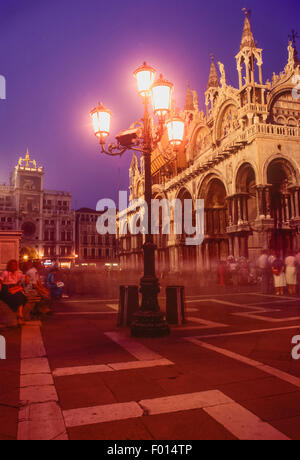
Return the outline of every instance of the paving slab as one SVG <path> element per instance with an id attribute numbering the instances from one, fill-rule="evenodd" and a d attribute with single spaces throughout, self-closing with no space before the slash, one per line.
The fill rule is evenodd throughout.
<path id="1" fill-rule="evenodd" d="M 154 439 L 141 419 L 130 419 L 123 421 L 117 421 L 71 428 L 68 429 L 70 440 L 116 440 L 125 441 L 132 440 L 137 441 L 141 440 L 150 441 Z"/>
<path id="2" fill-rule="evenodd" d="M 300 393 L 298 390 L 297 392 L 278 395 L 257 399 L 245 401 L 244 400 L 243 405 L 251 411 L 257 414 L 261 418 L 266 421 L 273 422 L 273 421 L 291 418 L 298 418 L 300 415 Z"/>
<path id="3" fill-rule="evenodd" d="M 157 382 L 143 376 L 142 370 L 139 371 L 135 370 L 125 371 L 120 372 L 103 374 L 103 380 L 118 402 L 135 401 L 150 398 L 161 397 L 166 395 L 165 391 L 160 386 Z"/>
<path id="4" fill-rule="evenodd" d="M 61 406 L 63 410 L 108 404 L 112 404 L 118 401 L 117 397 L 103 379 L 103 374 L 90 374 L 88 375 L 80 375 L 55 378 L 55 385 L 59 398 Z"/>
<path id="5" fill-rule="evenodd" d="M 200 409 L 187 412 L 180 412 L 171 414 L 164 414 L 147 417 L 142 417 L 142 422 L 152 435 L 154 439 L 165 440 L 236 440 L 236 437 Z"/>

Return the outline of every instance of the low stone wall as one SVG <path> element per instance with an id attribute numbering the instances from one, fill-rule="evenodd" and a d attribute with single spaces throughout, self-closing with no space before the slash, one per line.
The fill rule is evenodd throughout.
<path id="1" fill-rule="evenodd" d="M 65 284 L 65 293 L 71 296 L 83 296 L 89 298 L 119 298 L 119 285 L 139 285 L 143 273 L 130 271 L 114 272 L 105 272 L 97 270 L 72 270 L 67 272 L 62 272 L 62 280 Z M 180 273 L 164 274 L 159 277 L 159 281 L 161 286 L 161 290 L 164 291 L 166 286 L 171 285 L 183 285 L 190 294 L 200 294 L 205 287 L 215 285 L 217 281 L 217 274 L 211 272 L 203 273 L 202 274 L 188 273 Z"/>
<path id="2" fill-rule="evenodd" d="M 6 327 L 15 326 L 17 325 L 17 321 L 16 316 L 10 309 L 8 306 L 1 301 L 0 302 L 0 327 Z"/>

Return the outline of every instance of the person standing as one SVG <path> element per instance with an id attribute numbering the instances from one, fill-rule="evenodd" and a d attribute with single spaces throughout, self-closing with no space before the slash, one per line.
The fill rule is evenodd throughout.
<path id="1" fill-rule="evenodd" d="M 286 286 L 285 267 L 284 263 L 280 258 L 279 254 L 278 254 L 275 259 L 272 265 L 272 267 L 274 279 L 275 290 L 276 296 L 283 296 L 284 294 L 284 290 Z"/>
<path id="2" fill-rule="evenodd" d="M 233 287 L 234 289 L 235 290 L 239 289 L 239 267 L 238 263 L 234 257 L 233 256 L 229 256 L 227 260 L 228 265 L 231 278 Z"/>
<path id="3" fill-rule="evenodd" d="M 270 280 L 271 274 L 269 262 L 269 254 L 267 250 L 264 250 L 258 260 L 257 265 L 260 270 L 262 278 L 261 285 L 262 294 L 269 294 L 270 286 Z"/>
<path id="4" fill-rule="evenodd" d="M 296 259 L 297 276 L 297 286 L 296 290 L 298 287 L 298 294 L 300 294 L 300 249 L 298 249 L 296 253 L 295 259 Z"/>
<path id="5" fill-rule="evenodd" d="M 272 267 L 273 264 L 276 259 L 276 252 L 274 249 L 270 251 L 269 260 L 268 258 L 270 273 L 270 282 L 269 289 L 270 293 L 274 293 L 275 288 L 274 283 L 274 278 L 273 274 Z"/>
<path id="6" fill-rule="evenodd" d="M 286 270 L 286 280 L 288 288 L 289 295 L 293 296 L 296 295 L 297 283 L 297 272 L 296 259 L 292 252 L 291 252 L 285 260 Z"/>

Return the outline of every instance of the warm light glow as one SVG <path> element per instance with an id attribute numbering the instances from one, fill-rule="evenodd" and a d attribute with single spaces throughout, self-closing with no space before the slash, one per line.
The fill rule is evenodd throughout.
<path id="1" fill-rule="evenodd" d="M 168 131 L 169 143 L 174 146 L 178 146 L 182 144 L 184 137 L 184 133 L 185 125 L 184 121 L 180 118 L 179 117 L 175 117 L 170 120 L 166 122 L 167 130 Z"/>
<path id="2" fill-rule="evenodd" d="M 91 116 L 93 124 L 94 131 L 96 136 L 99 138 L 101 142 L 105 142 L 106 137 L 109 135 L 110 129 L 111 118 L 112 114 L 111 113 L 108 109 L 104 107 L 102 103 L 99 103 L 98 107 L 91 111 Z"/>
<path id="3" fill-rule="evenodd" d="M 151 87 L 154 82 L 155 76 L 155 70 L 144 62 L 145 63 L 141 66 L 134 72 L 134 76 L 136 77 L 137 81 L 137 85 L 139 94 L 144 97 L 149 95 Z"/>
<path id="4" fill-rule="evenodd" d="M 169 113 L 171 105 L 171 101 L 173 88 L 173 84 L 166 80 L 164 80 L 161 74 L 159 80 L 155 82 L 152 86 L 152 98 L 154 113 L 160 118 L 164 118 Z"/>
<path id="5" fill-rule="evenodd" d="M 23 258 L 24 261 L 28 261 L 29 257 L 28 255 L 24 255 Z"/>

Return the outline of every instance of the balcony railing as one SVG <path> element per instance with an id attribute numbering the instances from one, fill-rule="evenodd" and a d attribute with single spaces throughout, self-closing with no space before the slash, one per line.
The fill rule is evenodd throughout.
<path id="1" fill-rule="evenodd" d="M 240 109 L 239 112 L 240 116 L 242 117 L 248 113 L 254 112 L 255 113 L 261 114 L 268 113 L 268 110 L 267 105 L 263 104 L 256 104 L 250 103 Z"/>
<path id="2" fill-rule="evenodd" d="M 293 127 L 260 123 L 256 123 L 248 127 L 244 130 L 240 129 L 231 133 L 223 139 L 215 151 L 212 147 L 204 152 L 202 152 L 194 163 L 175 177 L 166 182 L 165 187 L 167 189 L 177 186 L 178 182 L 184 184 L 190 179 L 200 174 L 203 167 L 206 169 L 213 166 L 222 152 L 229 154 L 236 152 L 246 144 L 251 142 L 256 136 L 273 137 L 281 138 L 283 137 L 295 139 L 300 138 L 300 127 Z"/>
<path id="3" fill-rule="evenodd" d="M 249 140 L 252 136 L 259 135 L 277 136 L 282 137 L 282 136 L 287 137 L 294 137 L 292 138 L 300 137 L 300 127 L 294 127 L 268 124 L 258 123 L 246 128 L 244 132 L 240 134 L 241 140 Z"/>

